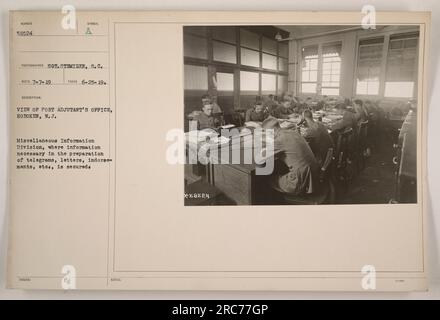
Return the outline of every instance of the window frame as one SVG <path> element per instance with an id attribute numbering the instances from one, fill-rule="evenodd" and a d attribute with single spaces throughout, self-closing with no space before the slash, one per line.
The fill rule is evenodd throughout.
<path id="1" fill-rule="evenodd" d="M 391 31 L 380 33 L 373 36 L 369 36 L 367 35 L 358 37 L 356 43 L 356 54 L 355 75 L 355 79 L 357 79 L 358 70 L 359 46 L 360 42 L 365 40 L 372 39 L 379 37 L 384 37 L 383 49 L 382 54 L 381 73 L 379 81 L 379 94 L 373 95 L 357 94 L 357 80 L 353 86 L 353 96 L 358 98 L 369 99 L 397 100 L 406 101 L 411 98 L 405 97 L 389 97 L 385 96 L 386 73 L 387 69 L 388 56 L 389 50 L 389 46 L 391 42 L 391 37 L 402 36 L 406 34 L 418 34 L 413 37 L 418 39 L 417 48 L 417 52 L 415 62 L 415 67 L 416 69 L 414 82 L 414 86 L 412 98 L 415 98 L 417 96 L 418 78 L 419 57 L 420 39 L 420 30 L 413 28 L 408 28 L 407 30 Z"/>
<path id="2" fill-rule="evenodd" d="M 218 71 L 223 68 L 229 68 L 234 70 L 235 84 L 234 89 L 237 95 L 235 104 L 239 108 L 245 107 L 240 104 L 240 95 L 241 91 L 240 84 L 240 73 L 241 71 L 258 73 L 259 81 L 258 95 L 261 95 L 264 90 L 262 82 L 263 74 L 269 74 L 275 76 L 275 89 L 276 94 L 281 94 L 279 82 L 282 79 L 287 81 L 283 86 L 288 91 L 288 79 L 289 57 L 280 56 L 280 42 L 262 33 L 248 29 L 246 26 L 234 26 L 236 38 L 235 45 L 228 41 L 224 41 L 213 37 L 213 28 L 217 26 L 208 26 L 206 29 L 206 36 L 201 36 L 200 33 L 196 33 L 189 31 L 183 30 L 184 36 L 186 34 L 207 39 L 207 44 L 208 58 L 204 59 L 184 56 L 184 64 L 198 65 L 203 66 L 208 66 L 208 78 L 209 78 Z M 233 46 L 234 45 L 236 49 L 236 63 L 233 63 L 214 60 L 214 42 L 218 42 Z M 258 57 L 259 63 L 258 67 L 254 66 L 245 65 L 241 63 L 242 53 L 242 48 L 258 53 Z M 241 43 L 241 38 L 242 30 L 255 34 L 258 38 L 258 50 Z M 276 69 L 263 68 L 263 53 L 276 58 Z M 276 54 L 271 53 L 263 49 L 263 37 L 276 42 Z M 280 58 L 287 60 L 287 70 L 282 70 L 280 66 Z M 212 92 L 213 89 L 211 80 L 208 79 L 208 92 Z M 287 56 L 289 56 L 290 44 L 284 44 L 287 49 Z M 279 76 L 285 76 L 283 79 Z"/>
<path id="3" fill-rule="evenodd" d="M 311 71 L 317 71 L 317 78 L 316 82 L 312 81 L 303 81 L 303 71 L 302 67 L 298 68 L 300 73 L 299 78 L 299 91 L 301 95 L 308 96 L 318 96 L 322 95 L 322 89 L 325 88 L 338 89 L 338 94 L 325 94 L 328 96 L 339 96 L 341 87 L 342 75 L 342 62 L 343 56 L 342 52 L 344 47 L 344 41 L 342 38 L 341 40 L 321 42 L 308 44 L 300 47 L 299 48 L 301 55 L 301 65 L 303 62 L 303 57 L 302 52 L 304 48 L 311 47 L 317 47 L 317 70 L 308 70 Z M 340 56 L 341 60 L 340 65 L 341 66 L 339 76 L 338 87 L 333 87 L 323 86 L 323 66 L 324 62 L 323 51 L 323 47 L 332 45 L 341 45 L 341 51 Z M 304 92 L 302 87 L 303 83 L 316 83 L 316 90 L 314 93 L 308 92 Z"/>

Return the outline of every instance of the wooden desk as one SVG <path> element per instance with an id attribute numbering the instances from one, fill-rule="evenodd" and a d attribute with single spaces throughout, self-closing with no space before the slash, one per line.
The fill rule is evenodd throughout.
<path id="1" fill-rule="evenodd" d="M 245 148 L 244 141 L 244 137 L 241 137 L 239 143 L 225 145 L 219 148 L 218 156 L 216 160 L 217 164 L 211 164 L 210 177 L 210 182 L 214 185 L 238 205 L 247 205 L 264 203 L 266 198 L 271 192 L 269 181 L 270 175 L 257 175 L 257 169 L 258 167 L 253 156 L 250 163 L 245 163 L 244 153 L 250 150 Z M 221 164 L 221 158 L 224 152 L 229 152 L 229 159 L 225 158 L 229 164 Z M 233 151 L 240 153 L 239 163 L 233 163 Z M 274 154 L 274 162 L 278 155 Z M 253 139 L 253 135 L 246 137 Z M 253 149 L 250 149 L 253 154 Z"/>

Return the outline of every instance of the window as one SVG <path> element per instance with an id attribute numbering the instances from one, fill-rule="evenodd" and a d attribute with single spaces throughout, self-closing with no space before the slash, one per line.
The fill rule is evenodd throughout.
<path id="1" fill-rule="evenodd" d="M 236 58 L 236 47 L 233 45 L 227 44 L 222 42 L 214 41 L 213 42 L 213 59 L 216 61 L 232 63 L 234 64 L 237 63 Z"/>
<path id="2" fill-rule="evenodd" d="M 189 90 L 208 91 L 208 74 L 207 67 L 201 66 L 189 65 L 185 64 L 184 69 L 184 90 Z"/>
<path id="3" fill-rule="evenodd" d="M 268 69 L 277 70 L 277 57 L 272 55 L 263 53 L 262 62 L 263 68 Z"/>
<path id="4" fill-rule="evenodd" d="M 317 93 L 318 69 L 318 45 L 312 46 L 302 48 L 302 66 L 301 87 L 301 93 Z"/>
<path id="5" fill-rule="evenodd" d="M 243 108 L 247 108 L 252 106 L 255 102 L 255 98 L 259 93 L 259 73 L 256 72 L 240 71 L 240 106 Z"/>
<path id="6" fill-rule="evenodd" d="M 270 39 L 266 37 L 262 37 L 262 51 L 270 54 L 277 55 L 277 42 L 274 40 Z"/>
<path id="7" fill-rule="evenodd" d="M 242 28 L 240 30 L 240 38 L 241 46 L 246 47 L 252 49 L 259 50 L 260 48 L 260 37 L 259 35 L 255 33 Z"/>
<path id="8" fill-rule="evenodd" d="M 217 90 L 218 92 L 225 91 L 233 91 L 234 89 L 234 78 L 232 73 L 227 73 L 217 72 L 216 75 Z"/>
<path id="9" fill-rule="evenodd" d="M 369 39 L 360 41 L 359 46 L 358 60 L 357 75 L 356 94 L 361 95 L 378 95 L 379 93 L 382 58 L 383 45 L 384 39 L 382 38 L 375 39 Z"/>
<path id="10" fill-rule="evenodd" d="M 256 95 L 280 94 L 288 89 L 288 73 L 289 45 L 288 41 L 275 41 L 275 34 L 271 35 L 274 30 L 268 31 L 258 26 L 186 26 L 183 28 L 184 34 L 185 90 L 185 108 L 189 111 L 200 107 L 200 96 L 207 93 L 216 94 L 223 109 L 227 113 L 235 108 L 244 108 L 254 105 Z M 239 89 L 240 94 L 235 94 L 234 89 Z M 226 111 L 223 105 L 227 106 Z"/>
<path id="11" fill-rule="evenodd" d="M 337 44 L 335 45 L 327 45 L 323 46 L 322 53 L 322 78 L 321 95 L 339 95 L 340 80 L 341 68 L 341 52 L 342 44 Z"/>
<path id="12" fill-rule="evenodd" d="M 202 59 L 206 59 L 208 58 L 207 47 L 207 41 L 206 39 L 201 37 L 195 36 L 189 34 L 185 34 L 184 37 L 184 56 L 186 57 L 190 57 Z"/>
<path id="13" fill-rule="evenodd" d="M 260 67 L 260 55 L 258 51 L 248 49 L 244 48 L 241 48 L 241 64 L 243 65 L 256 67 Z"/>
<path id="14" fill-rule="evenodd" d="M 276 75 L 274 74 L 270 74 L 262 73 L 262 87 L 261 92 L 263 95 L 276 94 Z"/>
<path id="15" fill-rule="evenodd" d="M 250 94 L 257 95 L 259 90 L 259 74 L 255 72 L 240 71 L 240 85 L 241 93 L 244 94 Z"/>
<path id="16" fill-rule="evenodd" d="M 418 35 L 416 34 L 408 35 L 398 35 L 390 37 L 389 49 L 387 59 L 387 64 L 384 97 L 413 98 L 416 78 L 416 71 Z"/>
<path id="17" fill-rule="evenodd" d="M 221 26 L 219 27 L 212 27 L 212 37 L 213 39 L 222 41 L 227 42 L 232 44 L 236 44 L 236 31 L 235 27 Z"/>

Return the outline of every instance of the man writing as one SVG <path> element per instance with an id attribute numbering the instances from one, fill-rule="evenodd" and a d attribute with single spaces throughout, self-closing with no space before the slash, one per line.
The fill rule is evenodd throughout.
<path id="1" fill-rule="evenodd" d="M 202 112 L 196 116 L 194 120 L 196 120 L 198 129 L 201 130 L 208 128 L 210 128 L 214 129 L 220 126 L 220 121 L 216 118 L 213 115 L 213 109 L 214 107 L 211 99 L 205 99 L 201 101 L 203 101 Z"/>
<path id="2" fill-rule="evenodd" d="M 245 121 L 248 122 L 252 121 L 259 122 L 263 122 L 268 116 L 267 111 L 266 113 L 262 101 L 257 99 L 253 108 L 248 109 L 245 116 Z"/>
<path id="3" fill-rule="evenodd" d="M 277 119 L 270 117 L 263 122 L 262 127 L 265 129 L 274 129 L 274 153 L 281 152 L 281 157 L 280 159 L 287 169 L 286 172 L 281 172 L 274 175 L 273 187 L 281 192 L 288 193 L 295 195 L 303 195 L 315 192 L 318 184 L 319 170 L 318 164 L 310 148 L 304 138 L 295 130 L 281 129 Z"/>
<path id="4" fill-rule="evenodd" d="M 314 121 L 312 112 L 309 110 L 305 110 L 303 113 L 303 118 L 305 122 L 306 127 L 302 134 L 304 138 L 308 141 L 311 148 L 319 164 L 322 165 L 325 159 L 329 148 L 333 148 L 334 144 L 332 139 L 326 128 L 323 123 Z"/>

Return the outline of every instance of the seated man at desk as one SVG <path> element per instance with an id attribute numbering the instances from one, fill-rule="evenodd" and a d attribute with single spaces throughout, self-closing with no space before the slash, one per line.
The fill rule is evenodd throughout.
<path id="1" fill-rule="evenodd" d="M 256 122 L 263 122 L 268 116 L 268 114 L 265 109 L 262 101 L 257 99 L 255 103 L 254 107 L 248 109 L 245 116 L 245 122 L 253 121 Z"/>
<path id="2" fill-rule="evenodd" d="M 205 129 L 210 128 L 214 129 L 220 126 L 221 124 L 219 119 L 213 116 L 213 111 L 214 107 L 212 102 L 211 99 L 207 99 L 203 100 L 202 112 L 196 116 L 195 116 L 194 120 L 198 121 L 197 122 L 197 126 L 198 130 L 202 130 Z"/>
<path id="3" fill-rule="evenodd" d="M 262 125 L 264 129 L 274 129 L 274 152 L 281 154 L 280 162 L 286 167 L 285 173 L 281 168 L 275 168 L 275 172 L 273 186 L 278 191 L 295 195 L 303 195 L 313 193 L 318 186 L 319 169 L 318 164 L 309 146 L 305 140 L 296 130 L 282 129 L 277 119 L 270 117 L 264 121 Z"/>
<path id="4" fill-rule="evenodd" d="M 291 107 L 291 101 L 287 100 L 283 100 L 283 102 L 271 111 L 271 116 L 278 119 L 288 119 L 290 114 L 294 113 Z"/>
<path id="5" fill-rule="evenodd" d="M 355 99 L 357 100 L 354 100 L 354 104 L 355 118 L 357 122 L 364 121 L 368 120 L 368 112 L 367 112 L 365 107 L 363 101 L 359 99 Z"/>
<path id="6" fill-rule="evenodd" d="M 339 109 L 343 112 L 343 116 L 342 119 L 335 123 L 331 126 L 331 130 L 333 131 L 342 129 L 351 128 L 355 131 L 357 124 L 357 118 L 356 120 L 354 109 L 350 106 L 346 105 L 346 103 L 339 105 Z"/>
<path id="7" fill-rule="evenodd" d="M 207 103 L 211 102 L 213 106 L 213 110 L 212 113 L 215 114 L 223 113 L 222 109 L 220 107 L 217 102 L 217 97 L 215 96 L 211 97 L 207 94 L 202 96 L 202 104 L 203 106 L 206 101 Z"/>
<path id="8" fill-rule="evenodd" d="M 303 117 L 305 124 L 306 128 L 302 132 L 303 136 L 309 144 L 314 154 L 316 159 L 321 166 L 324 161 L 329 148 L 334 148 L 334 144 L 332 139 L 327 129 L 323 123 L 314 121 L 312 112 L 309 110 L 305 110 L 303 113 Z"/>

